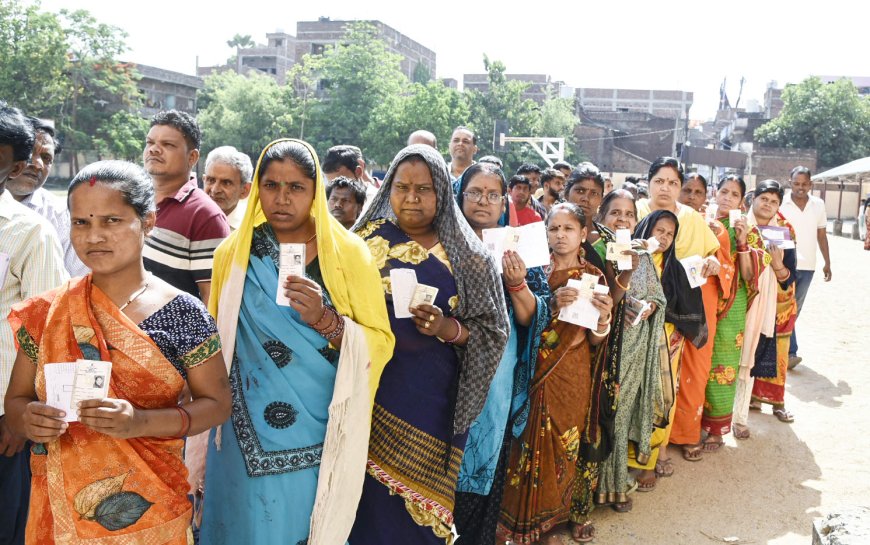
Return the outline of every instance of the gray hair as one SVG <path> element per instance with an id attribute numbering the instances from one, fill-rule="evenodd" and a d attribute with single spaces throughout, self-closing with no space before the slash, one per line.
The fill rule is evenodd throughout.
<path id="1" fill-rule="evenodd" d="M 240 174 L 242 184 L 251 182 L 253 174 L 253 167 L 249 156 L 239 151 L 234 146 L 222 146 L 212 150 L 207 157 L 205 167 L 206 171 L 212 163 L 221 163 L 229 165 L 237 169 Z"/>

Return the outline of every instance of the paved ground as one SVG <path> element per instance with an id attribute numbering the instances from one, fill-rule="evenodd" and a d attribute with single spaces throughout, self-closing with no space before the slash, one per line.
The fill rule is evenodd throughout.
<path id="1" fill-rule="evenodd" d="M 864 341 L 870 333 L 870 252 L 864 252 L 862 242 L 838 237 L 829 237 L 833 266 L 833 282 L 824 283 L 817 272 L 798 324 L 800 353 L 805 360 L 787 378 L 787 407 L 797 416 L 794 424 L 779 423 L 766 406 L 764 414 L 750 413 L 751 439 L 738 442 L 729 436 L 723 449 L 694 464 L 683 460 L 677 449 L 670 449 L 677 470 L 672 478 L 661 479 L 654 493 L 634 494 L 634 511 L 620 515 L 609 508 L 598 508 L 592 515 L 599 531 L 595 544 L 684 544 L 745 543 L 786 545 L 811 543 L 812 520 L 848 505 L 870 505 L 870 366 L 870 346 Z"/>

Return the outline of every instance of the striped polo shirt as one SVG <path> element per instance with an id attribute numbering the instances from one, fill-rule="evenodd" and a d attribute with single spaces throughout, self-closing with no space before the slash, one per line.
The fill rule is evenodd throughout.
<path id="1" fill-rule="evenodd" d="M 196 283 L 211 280 L 214 250 L 231 232 L 223 211 L 198 187 L 194 176 L 173 196 L 165 198 L 158 204 L 156 225 L 147 240 L 143 253 L 145 268 L 152 273 L 178 289 L 185 291 L 196 297 L 201 297 Z"/>

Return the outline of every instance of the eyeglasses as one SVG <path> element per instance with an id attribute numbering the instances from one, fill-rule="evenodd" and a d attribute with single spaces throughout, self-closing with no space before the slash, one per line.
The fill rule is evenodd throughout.
<path id="1" fill-rule="evenodd" d="M 474 203 L 480 203 L 484 196 L 484 194 L 476 191 L 470 192 L 463 192 L 463 196 L 471 202 Z M 503 200 L 505 198 L 503 196 L 497 193 L 492 192 L 485 195 L 486 199 L 489 204 L 495 204 Z"/>

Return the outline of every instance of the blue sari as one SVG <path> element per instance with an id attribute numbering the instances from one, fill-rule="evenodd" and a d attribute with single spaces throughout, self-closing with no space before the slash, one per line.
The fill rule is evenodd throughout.
<path id="1" fill-rule="evenodd" d="M 303 322 L 295 310 L 274 303 L 278 283 L 278 244 L 268 223 L 255 228 L 240 312 L 230 379 L 233 395 L 232 418 L 220 427 L 221 447 L 216 447 L 214 429 L 209 438 L 204 518 L 201 534 L 201 544 L 304 544 L 308 538 L 311 513 L 314 505 L 330 403 L 335 381 L 338 351 L 330 348 L 326 340 Z M 307 275 L 323 286 L 316 259 L 306 269 Z"/>

